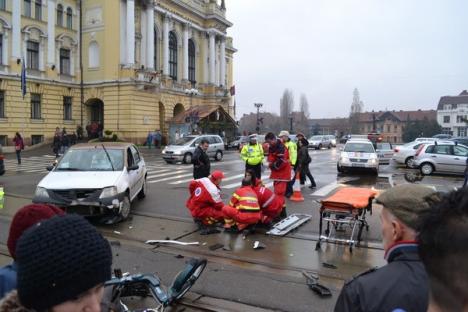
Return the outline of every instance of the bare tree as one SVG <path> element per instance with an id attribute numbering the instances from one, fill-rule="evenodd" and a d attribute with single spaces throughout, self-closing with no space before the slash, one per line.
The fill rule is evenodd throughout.
<path id="1" fill-rule="evenodd" d="M 362 113 L 364 105 L 362 101 L 360 100 L 360 96 L 359 92 L 357 88 L 355 88 L 353 92 L 353 99 L 350 112 L 349 121 L 351 132 L 355 134 L 360 132 L 359 131 L 359 117 L 360 113 Z"/>
<path id="2" fill-rule="evenodd" d="M 282 122 L 282 126 L 287 128 L 288 124 L 288 120 L 294 107 L 294 99 L 293 92 L 289 89 L 285 89 L 282 97 L 280 100 L 280 115 Z"/>
<path id="3" fill-rule="evenodd" d="M 309 106 L 307 98 L 305 94 L 301 94 L 300 99 L 300 112 L 302 112 L 305 117 L 308 118 L 310 117 L 309 108 Z"/>

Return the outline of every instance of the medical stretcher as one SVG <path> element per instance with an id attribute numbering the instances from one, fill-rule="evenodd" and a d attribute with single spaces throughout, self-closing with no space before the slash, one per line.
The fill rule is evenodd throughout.
<path id="1" fill-rule="evenodd" d="M 315 250 L 319 250 L 321 246 L 321 241 L 332 242 L 339 242 L 349 244 L 350 251 L 351 253 L 354 245 L 359 246 L 361 239 L 362 231 L 365 226 L 368 231 L 369 226 L 366 220 L 366 212 L 372 213 L 372 202 L 377 194 L 376 190 L 365 188 L 344 187 L 340 189 L 333 195 L 321 201 L 319 231 L 319 237 Z M 348 225 L 351 229 L 349 239 L 338 238 L 336 235 L 337 229 L 346 227 Z M 324 234 L 322 236 L 323 225 L 324 220 L 328 224 Z"/>

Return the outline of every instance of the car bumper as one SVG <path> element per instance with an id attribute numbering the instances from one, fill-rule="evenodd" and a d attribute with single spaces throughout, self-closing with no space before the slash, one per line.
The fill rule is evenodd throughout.
<path id="1" fill-rule="evenodd" d="M 183 155 L 169 154 L 163 154 L 162 156 L 164 160 L 171 161 L 182 161 L 184 156 Z"/>
<path id="2" fill-rule="evenodd" d="M 354 169 L 378 169 L 379 167 L 379 163 L 375 164 L 364 163 L 352 162 L 339 162 L 338 164 L 341 168 Z"/>

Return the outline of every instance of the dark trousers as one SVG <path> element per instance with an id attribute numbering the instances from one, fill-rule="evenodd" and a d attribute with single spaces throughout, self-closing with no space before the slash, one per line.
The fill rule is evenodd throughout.
<path id="1" fill-rule="evenodd" d="M 21 150 L 16 150 L 16 155 L 18 164 L 21 164 Z"/>
<path id="2" fill-rule="evenodd" d="M 313 176 L 312 175 L 309 168 L 309 165 L 306 165 L 301 171 L 300 176 L 301 184 L 305 184 L 307 177 L 308 177 L 311 183 L 311 186 L 316 186 L 316 183 Z"/>
<path id="3" fill-rule="evenodd" d="M 295 164 L 294 167 L 294 176 L 293 176 L 291 181 L 287 183 L 286 194 L 285 196 L 289 198 L 293 193 L 293 186 L 296 180 L 297 166 L 297 164 Z"/>
<path id="4" fill-rule="evenodd" d="M 464 183 L 462 187 L 465 187 L 467 185 L 468 179 L 468 171 L 465 171 L 464 176 Z"/>
<path id="5" fill-rule="evenodd" d="M 247 163 L 245 168 L 246 170 L 250 169 L 254 171 L 255 175 L 255 176 L 257 179 L 261 179 L 261 168 L 262 164 L 260 163 L 256 165 L 251 165 Z"/>

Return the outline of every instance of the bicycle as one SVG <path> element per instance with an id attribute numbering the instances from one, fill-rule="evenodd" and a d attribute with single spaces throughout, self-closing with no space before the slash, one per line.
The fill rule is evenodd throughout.
<path id="1" fill-rule="evenodd" d="M 156 311 L 163 311 L 167 306 L 171 305 L 183 297 L 198 279 L 204 270 L 207 264 L 207 259 L 190 259 L 184 269 L 177 274 L 172 284 L 166 292 L 159 278 L 156 274 L 136 274 L 124 276 L 120 270 L 114 270 L 115 277 L 105 283 L 105 287 L 112 287 L 112 291 L 110 303 L 110 310 L 118 312 L 128 312 L 132 311 L 122 302 L 121 298 L 128 297 L 148 297 L 151 295 L 155 301 L 159 303 L 159 306 L 155 308 L 134 310 L 133 311 L 147 312 Z"/>

